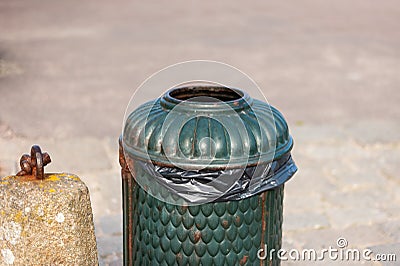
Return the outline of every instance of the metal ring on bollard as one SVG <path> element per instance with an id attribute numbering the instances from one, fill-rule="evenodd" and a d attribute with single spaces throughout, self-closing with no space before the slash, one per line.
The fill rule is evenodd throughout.
<path id="1" fill-rule="evenodd" d="M 44 167 L 51 162 L 51 159 L 48 153 L 42 153 L 41 148 L 37 145 L 33 145 L 31 149 L 31 155 L 25 154 L 21 156 L 20 163 L 21 169 L 17 174 L 17 176 L 20 176 L 31 175 L 40 180 L 44 179 Z"/>
<path id="2" fill-rule="evenodd" d="M 33 167 L 32 172 L 32 176 L 33 174 L 36 178 L 37 179 L 44 179 L 44 173 L 43 156 L 40 147 L 36 145 L 33 145 L 31 149 L 31 162 Z"/>

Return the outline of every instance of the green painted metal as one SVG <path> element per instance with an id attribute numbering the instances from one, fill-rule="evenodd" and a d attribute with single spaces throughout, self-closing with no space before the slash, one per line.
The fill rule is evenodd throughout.
<path id="1" fill-rule="evenodd" d="M 194 206 L 179 206 L 166 203 L 153 197 L 134 182 L 130 190 L 124 190 L 126 194 L 132 195 L 132 202 L 126 202 L 127 197 L 124 197 L 126 204 L 132 204 L 131 212 L 126 214 L 133 220 L 132 231 L 124 230 L 124 239 L 132 239 L 132 256 L 124 256 L 124 265 L 274 265 L 280 265 L 275 252 L 271 261 L 268 255 L 265 260 L 260 260 L 257 255 L 258 251 L 266 246 L 269 255 L 271 249 L 279 250 L 281 246 L 282 232 L 282 215 L 283 185 L 279 187 L 240 201 L 232 201 L 206 204 Z"/>
<path id="2" fill-rule="evenodd" d="M 293 144 L 286 121 L 278 110 L 266 103 L 252 98 L 244 92 L 225 88 L 211 87 L 206 90 L 197 88 L 187 89 L 183 88 L 171 90 L 160 98 L 144 104 L 131 113 L 126 120 L 123 136 L 123 147 L 126 153 L 134 159 L 152 161 L 157 164 L 173 167 L 177 165 L 194 169 L 217 169 L 226 168 L 229 164 L 229 168 L 239 168 L 271 161 L 278 158 L 291 150 Z M 219 100 L 205 99 L 200 95 L 208 95 Z M 196 100 L 187 100 L 188 95 L 194 96 Z"/>
<path id="3" fill-rule="evenodd" d="M 267 247 L 268 254 L 271 249 L 279 250 L 281 246 L 282 232 L 283 185 L 238 201 L 213 202 L 194 206 L 169 204 L 172 202 L 179 203 L 179 196 L 165 190 L 154 182 L 154 178 L 140 168 L 136 162 L 141 161 L 152 161 L 155 165 L 197 170 L 201 169 L 209 171 L 230 168 L 243 168 L 256 165 L 263 165 L 291 153 L 293 143 L 285 120 L 280 112 L 266 103 L 253 99 L 242 91 L 218 87 L 198 88 L 182 88 L 171 90 L 160 98 L 142 105 L 128 116 L 120 145 L 120 161 L 122 169 L 124 222 L 124 265 L 280 265 L 280 260 L 274 255 L 271 260 L 267 255 L 265 260 L 261 260 L 256 256 L 258 251 Z M 217 101 L 203 96 L 215 97 Z M 167 197 L 178 197 L 170 201 Z M 203 139 L 211 139 L 204 143 Z"/>

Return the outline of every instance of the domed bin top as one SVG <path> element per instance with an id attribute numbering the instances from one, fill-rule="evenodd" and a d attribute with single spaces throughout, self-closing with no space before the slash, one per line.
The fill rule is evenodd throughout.
<path id="1" fill-rule="evenodd" d="M 286 121 L 278 110 L 266 103 L 252 98 L 245 92 L 238 89 L 222 87 L 206 87 L 197 86 L 189 87 L 174 88 L 165 93 L 161 98 L 145 103 L 132 112 L 128 117 L 125 124 L 122 141 L 125 154 L 134 160 L 151 161 L 154 165 L 197 170 L 214 170 L 243 168 L 271 162 L 280 158 L 292 149 L 293 143 Z"/>

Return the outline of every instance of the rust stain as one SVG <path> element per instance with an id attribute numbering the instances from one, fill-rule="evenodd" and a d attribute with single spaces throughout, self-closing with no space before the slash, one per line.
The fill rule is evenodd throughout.
<path id="1" fill-rule="evenodd" d="M 127 232 L 126 231 L 127 239 L 127 252 L 126 257 L 124 256 L 124 260 L 126 259 L 128 261 L 128 265 L 132 264 L 131 260 L 133 257 L 133 204 L 132 206 L 133 198 L 133 189 L 135 181 L 126 163 L 121 139 L 119 139 L 119 160 L 121 167 L 122 181 L 126 184 L 127 188 L 127 192 L 128 192 L 126 205 L 128 210 L 127 211 L 128 215 L 127 224 L 126 228 L 124 228 Z"/>
<path id="2" fill-rule="evenodd" d="M 194 234 L 194 238 L 196 244 L 200 239 L 202 235 L 201 232 L 201 231 L 196 231 Z"/>
<path id="3" fill-rule="evenodd" d="M 126 180 L 127 181 L 128 191 L 128 217 L 128 234 L 127 232 L 128 236 L 128 257 L 129 261 L 132 257 L 133 259 L 133 208 L 132 204 L 133 198 L 133 178 L 130 174 L 131 178 Z"/>
<path id="4" fill-rule="evenodd" d="M 8 177 L 8 179 L 16 179 L 21 182 L 25 182 L 27 181 L 31 182 L 36 181 L 42 182 L 43 181 L 57 181 L 61 180 L 60 177 L 64 177 L 58 174 L 45 174 L 43 180 L 39 180 L 33 175 L 12 176 Z M 2 180 L 6 180 L 5 178 Z"/>
<path id="5" fill-rule="evenodd" d="M 229 224 L 227 220 L 223 220 L 222 223 L 222 225 L 226 230 L 229 226 Z"/>
<path id="6" fill-rule="evenodd" d="M 265 218 L 266 212 L 265 207 L 266 197 L 268 192 L 264 192 L 263 194 L 262 192 L 261 199 L 262 217 L 262 225 L 261 238 L 260 249 L 263 249 L 264 247 L 265 241 L 264 243 L 265 232 L 267 227 L 266 222 L 266 216 Z M 263 262 L 261 259 L 260 261 L 260 266 L 264 265 L 263 264 Z M 267 250 L 264 250 L 264 252 L 267 252 Z"/>
<path id="7" fill-rule="evenodd" d="M 183 257 L 181 253 L 177 253 L 179 254 L 176 254 L 176 259 L 177 257 L 178 262 L 182 262 Z"/>
<path id="8" fill-rule="evenodd" d="M 123 180 L 129 179 L 131 178 L 131 174 L 130 169 L 134 170 L 134 167 L 133 162 L 130 158 L 126 158 L 125 155 L 122 145 L 122 140 L 120 137 L 119 142 L 119 163 L 121 167 L 121 175 Z"/>
<path id="9" fill-rule="evenodd" d="M 18 178 L 18 180 L 22 182 L 29 181 L 36 181 L 36 177 L 32 175 L 25 175 L 21 176 L 16 176 L 13 178 Z"/>
<path id="10" fill-rule="evenodd" d="M 20 176 L 30 175 L 35 176 L 36 179 L 44 179 L 44 167 L 51 162 L 50 154 L 46 153 L 47 152 L 42 153 L 41 148 L 37 145 L 33 145 L 31 148 L 31 154 L 25 154 L 21 156 L 20 160 L 20 164 L 21 170 L 15 175 Z"/>
<path id="11" fill-rule="evenodd" d="M 239 264 L 240 262 L 240 265 L 245 265 L 245 263 L 246 263 L 248 259 L 248 255 L 247 255 L 243 256 L 244 257 L 240 260 Z"/>

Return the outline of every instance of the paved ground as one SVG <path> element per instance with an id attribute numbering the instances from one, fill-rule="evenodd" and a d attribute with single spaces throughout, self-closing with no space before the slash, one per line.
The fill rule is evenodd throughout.
<path id="1" fill-rule="evenodd" d="M 170 64 L 191 59 L 212 59 L 234 65 L 254 78 L 270 101 L 286 115 L 295 139 L 294 157 L 300 170 L 288 184 L 285 196 L 284 248 L 321 248 L 334 245 L 338 237 L 345 237 L 351 247 L 370 247 L 377 253 L 393 253 L 400 250 L 400 179 L 398 175 L 400 162 L 400 112 L 399 103 L 400 67 L 400 7 L 396 1 L 329 1 L 296 1 L 281 3 L 234 4 L 230 1 L 207 3 L 179 1 L 167 5 L 153 3 L 81 1 L 57 2 L 47 0 L 26 2 L 20 1 L 0 2 L 0 175 L 15 173 L 15 161 L 36 142 L 53 155 L 53 162 L 47 171 L 67 171 L 79 174 L 90 188 L 102 265 L 121 265 L 121 212 L 119 168 L 117 162 L 117 142 L 126 105 L 135 88 L 152 73 Z M 379 265 L 367 261 L 364 265 Z"/>

